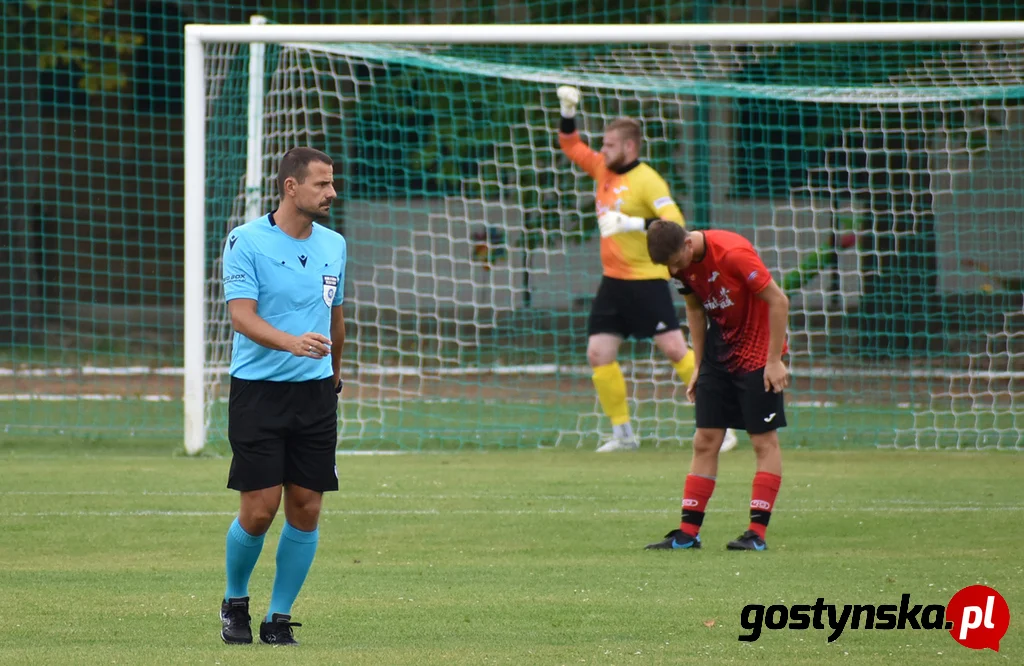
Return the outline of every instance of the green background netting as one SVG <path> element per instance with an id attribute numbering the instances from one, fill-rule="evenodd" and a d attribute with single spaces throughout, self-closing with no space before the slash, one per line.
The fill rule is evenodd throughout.
<path id="1" fill-rule="evenodd" d="M 554 81 L 574 82 L 585 90 L 581 126 L 596 146 L 604 120 L 625 113 L 643 118 L 648 160 L 665 175 L 692 226 L 734 228 L 754 239 L 792 299 L 793 395 L 790 441 L 807 445 L 1020 446 L 1024 324 L 1022 320 L 1024 124 L 1021 113 L 1024 48 L 1020 42 L 995 44 L 925 43 L 673 47 L 621 44 L 586 47 L 400 47 L 339 45 L 314 49 L 267 48 L 264 176 L 287 146 L 307 141 L 338 158 L 342 198 L 333 221 L 353 246 L 348 289 L 351 344 L 342 446 L 356 448 L 596 443 L 600 428 L 583 355 L 586 312 L 599 270 L 589 183 L 557 152 Z M 705 3 L 592 10 L 588 4 L 539 1 L 511 3 L 394 2 L 377 10 L 310 10 L 281 3 L 82 2 L 7 2 L 3 4 L 2 172 L 10 187 L 0 282 L 0 420 L 11 435 L 180 438 L 182 348 L 182 26 L 188 22 L 242 22 L 256 10 L 275 22 L 411 22 L 600 23 L 1020 19 L 1014 3 Z M 210 45 L 207 208 L 211 275 L 225 230 L 244 218 L 248 49 Z M 666 367 L 643 342 L 626 350 L 641 433 L 653 442 L 678 444 L 690 434 L 693 419 Z M 210 285 L 210 368 L 226 363 L 226 324 L 214 284 Z M 223 447 L 223 392 L 214 380 L 209 408 L 212 447 Z"/>

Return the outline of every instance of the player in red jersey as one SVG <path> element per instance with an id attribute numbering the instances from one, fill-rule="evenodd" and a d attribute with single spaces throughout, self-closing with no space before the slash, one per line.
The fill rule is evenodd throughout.
<path id="1" fill-rule="evenodd" d="M 681 528 L 672 531 L 661 541 L 648 545 L 647 549 L 680 549 L 701 547 L 699 531 L 703 521 L 705 508 L 715 486 L 719 453 L 727 427 L 747 430 L 756 455 L 757 469 L 753 482 L 749 527 L 741 536 L 727 544 L 729 550 L 766 550 L 765 533 L 781 482 L 782 464 L 777 429 L 786 426 L 783 395 L 790 378 L 784 361 L 789 301 L 771 276 L 752 244 L 740 235 L 726 230 L 688 231 L 675 223 L 654 221 L 647 230 L 648 251 L 653 263 L 667 266 L 671 275 L 683 284 L 679 291 L 685 295 L 687 318 L 697 365 L 687 390 L 687 397 L 695 403 L 696 425 L 691 466 L 683 491 Z"/>

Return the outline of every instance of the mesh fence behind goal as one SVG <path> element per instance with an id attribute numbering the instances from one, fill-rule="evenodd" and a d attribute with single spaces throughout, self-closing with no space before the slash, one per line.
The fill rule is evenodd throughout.
<path id="1" fill-rule="evenodd" d="M 275 207 L 273 175 L 284 151 L 309 144 L 333 155 L 339 196 L 332 223 L 348 240 L 346 381 L 341 448 L 424 448 L 462 446 L 593 446 L 610 427 L 598 408 L 585 359 L 586 316 L 601 273 L 592 181 L 559 152 L 557 84 L 574 84 L 584 92 L 578 126 L 596 149 L 606 122 L 623 114 L 643 121 L 645 159 L 667 180 L 691 227 L 737 230 L 753 241 L 791 300 L 790 445 L 1021 446 L 1024 427 L 1024 313 L 1021 295 L 1024 249 L 1024 42 L 920 42 L 879 44 L 741 44 L 706 46 L 507 46 L 267 45 L 261 95 L 249 95 L 249 45 L 207 44 L 207 421 L 210 442 L 223 442 L 230 328 L 219 282 L 221 249 L 227 230 Z M 679 444 L 692 435 L 694 413 L 670 367 L 646 341 L 622 348 L 634 422 L 644 442 Z M 262 105 L 257 178 L 246 184 L 248 117 L 254 98 Z"/>

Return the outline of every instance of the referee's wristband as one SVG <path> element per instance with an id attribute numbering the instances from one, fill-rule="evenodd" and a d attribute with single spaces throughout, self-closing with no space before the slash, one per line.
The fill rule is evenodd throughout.
<path id="1" fill-rule="evenodd" d="M 343 380 L 339 379 L 337 384 L 335 388 L 335 393 L 339 395 L 342 391 L 343 387 Z"/>

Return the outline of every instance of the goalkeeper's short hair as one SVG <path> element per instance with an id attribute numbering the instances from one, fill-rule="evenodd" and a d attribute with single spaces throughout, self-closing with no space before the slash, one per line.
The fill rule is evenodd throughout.
<path id="1" fill-rule="evenodd" d="M 612 121 L 605 127 L 605 131 L 617 131 L 624 140 L 635 141 L 638 151 L 642 145 L 643 137 L 642 128 L 640 122 L 635 119 L 626 117 L 621 117 Z"/>

